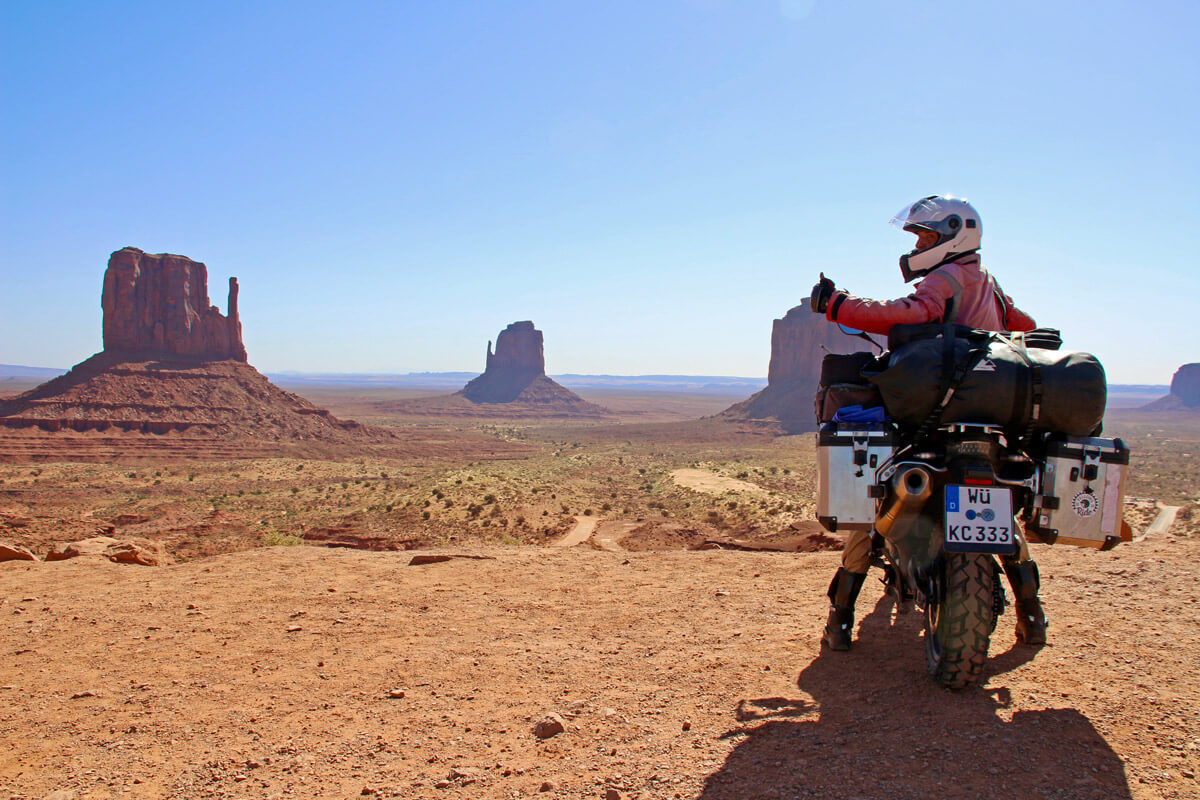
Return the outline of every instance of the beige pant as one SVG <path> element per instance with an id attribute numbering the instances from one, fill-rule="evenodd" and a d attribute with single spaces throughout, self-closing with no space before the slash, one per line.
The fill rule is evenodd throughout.
<path id="1" fill-rule="evenodd" d="M 853 573 L 866 574 L 869 570 L 870 560 L 872 531 L 850 531 L 845 540 L 842 559 L 842 567 Z M 1016 559 L 1019 564 L 1030 559 L 1029 549 L 1023 533 L 1018 534 L 1019 548 Z M 1013 557 L 1001 557 L 1005 561 L 1010 561 Z"/>

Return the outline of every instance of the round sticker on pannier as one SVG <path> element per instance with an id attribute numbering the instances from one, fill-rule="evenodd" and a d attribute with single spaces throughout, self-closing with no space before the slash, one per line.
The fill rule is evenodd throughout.
<path id="1" fill-rule="evenodd" d="M 1074 497 L 1072 504 L 1073 509 L 1078 516 L 1083 517 L 1089 517 L 1095 514 L 1098 510 L 1099 506 L 1098 501 L 1094 493 L 1088 492 L 1082 492 Z"/>

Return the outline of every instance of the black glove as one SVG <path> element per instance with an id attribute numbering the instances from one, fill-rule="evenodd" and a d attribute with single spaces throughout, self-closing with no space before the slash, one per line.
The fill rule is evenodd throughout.
<path id="1" fill-rule="evenodd" d="M 813 312 L 818 313 L 825 314 L 830 300 L 835 292 L 835 285 L 833 281 L 827 278 L 821 273 L 819 282 L 814 285 L 810 300 L 810 307 Z"/>

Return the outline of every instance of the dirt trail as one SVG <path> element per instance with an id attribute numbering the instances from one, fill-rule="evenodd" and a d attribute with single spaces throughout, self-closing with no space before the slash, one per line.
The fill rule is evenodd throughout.
<path id="1" fill-rule="evenodd" d="M 1157 505 L 1159 513 L 1143 534 L 1136 540 L 1141 541 L 1149 537 L 1159 537 L 1163 536 L 1167 533 L 1174 522 L 1177 514 L 1181 507 L 1164 505 L 1160 501 Z"/>
<path id="2" fill-rule="evenodd" d="M 619 543 L 642 523 L 627 520 L 625 521 L 607 521 L 601 525 L 593 537 L 594 544 L 601 550 L 616 553 L 622 553 L 626 551 Z"/>
<path id="3" fill-rule="evenodd" d="M 725 477 L 711 471 L 696 469 L 680 469 L 669 473 L 675 483 L 681 487 L 711 494 L 723 494 L 729 492 L 751 494 L 766 494 L 766 490 L 756 484 L 732 478 Z"/>
<path id="4" fill-rule="evenodd" d="M 592 535 L 598 522 L 598 518 L 587 516 L 589 517 L 575 517 L 575 524 L 561 537 L 551 544 L 556 547 L 574 547 L 588 540 Z"/>
<path id="5" fill-rule="evenodd" d="M 491 557 L 409 566 L 410 554 L 290 547 L 263 548 L 154 569 L 85 558 L 56 563 L 0 562 L 0 796 L 20 800 L 106 798 L 376 798 L 508 800 L 516 797 L 729 800 L 807 797 L 917 798 L 922 797 L 1176 800 L 1197 797 L 1200 636 L 1200 540 L 1166 536 L 1105 551 L 1036 546 L 1051 623 L 1050 645 L 1040 651 L 1014 645 L 1011 611 L 999 621 L 982 686 L 955 694 L 938 688 L 926 676 L 918 616 L 894 619 L 875 579 L 864 588 L 854 650 L 821 654 L 819 636 L 838 553 L 774 554 L 718 551 L 609 553 L 586 548 L 466 548 L 453 552 Z M 540 740 L 533 725 L 550 711 L 565 720 L 566 732 Z"/>

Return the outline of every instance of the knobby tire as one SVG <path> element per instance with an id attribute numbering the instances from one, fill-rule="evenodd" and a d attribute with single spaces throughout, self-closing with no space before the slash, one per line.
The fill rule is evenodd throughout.
<path id="1" fill-rule="evenodd" d="M 961 689 L 977 681 L 985 665 L 991 632 L 994 627 L 993 594 L 994 573 L 991 556 L 983 554 L 945 553 L 945 598 L 938 604 L 930 604 L 926 609 L 925 632 L 927 667 L 934 679 L 947 688 Z"/>

